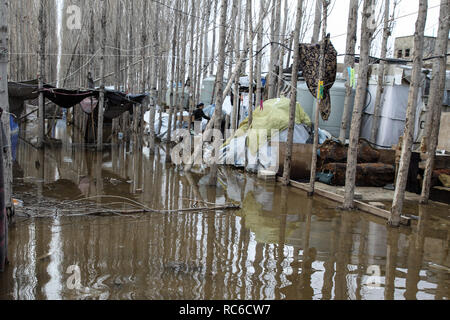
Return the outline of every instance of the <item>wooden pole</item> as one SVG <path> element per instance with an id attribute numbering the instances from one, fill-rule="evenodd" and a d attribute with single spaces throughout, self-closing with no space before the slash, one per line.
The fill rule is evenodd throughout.
<path id="1" fill-rule="evenodd" d="M 378 74 L 378 79 L 376 96 L 374 108 L 373 120 L 370 141 L 377 144 L 377 139 L 379 119 L 380 114 L 381 110 L 381 97 L 384 91 L 384 87 L 385 69 L 386 62 L 383 60 L 381 60 L 379 65 Z M 390 0 L 385 0 L 384 21 L 383 36 L 381 52 L 381 59 L 385 59 L 387 55 L 387 43 L 389 38 L 391 34 L 389 18 L 390 16 Z"/>
<path id="2" fill-rule="evenodd" d="M 361 33 L 361 50 L 358 77 L 358 82 L 355 99 L 355 103 L 351 126 L 350 137 L 350 143 L 348 153 L 346 174 L 345 197 L 343 207 L 345 209 L 351 209 L 354 205 L 354 195 L 356 179 L 357 155 L 359 142 L 362 113 L 365 102 L 368 76 L 369 62 L 369 55 L 372 35 L 374 31 L 371 27 L 372 27 L 371 19 L 375 19 L 371 15 L 371 6 L 373 2 L 372 0 L 364 0 L 363 9 Z"/>
<path id="3" fill-rule="evenodd" d="M 102 7 L 101 30 L 102 30 L 101 47 L 102 53 L 100 59 L 100 89 L 98 110 L 97 147 L 97 151 L 102 151 L 103 147 L 103 123 L 104 117 L 105 95 L 105 76 L 104 78 L 105 70 L 105 65 L 106 43 L 106 24 L 107 4 L 107 0 L 102 0 Z"/>
<path id="4" fill-rule="evenodd" d="M 402 212 L 409 169 L 412 151 L 416 114 L 418 96 L 421 85 L 423 61 L 424 37 L 424 31 L 427 18 L 428 0 L 419 0 L 419 12 L 416 24 L 413 59 L 413 67 L 409 94 L 408 99 L 408 106 L 406 114 L 406 123 L 398 174 L 389 224 L 394 227 L 399 226 Z"/>
<path id="5" fill-rule="evenodd" d="M 425 138 L 428 140 L 427 147 L 427 157 L 421 196 L 421 203 L 426 204 L 429 200 L 431 184 L 432 173 L 434 169 L 434 164 L 439 134 L 440 126 L 441 114 L 443 95 L 445 89 L 446 79 L 446 68 L 447 60 L 446 56 L 448 48 L 449 18 L 449 0 L 441 0 L 438 37 L 434 55 L 441 57 L 434 60 L 433 69 L 433 76 L 431 82 L 430 92 L 428 104 L 429 113 L 427 121 Z"/>
<path id="6" fill-rule="evenodd" d="M 39 108 L 38 117 L 38 139 L 37 148 L 44 148 L 45 128 L 45 100 L 44 96 L 43 89 L 45 74 L 45 45 L 47 32 L 46 23 L 46 16 L 45 12 L 47 1 L 45 0 L 40 0 L 39 15 L 38 19 L 39 25 L 39 47 L 38 68 L 39 72 L 38 77 L 38 87 L 40 91 L 38 101 Z"/>
<path id="7" fill-rule="evenodd" d="M 346 51 L 346 55 L 344 60 L 345 68 L 344 72 L 347 76 L 346 89 L 346 93 L 344 101 L 344 106 L 340 131 L 339 139 L 342 143 L 346 143 L 346 138 L 349 119 L 349 111 L 353 89 L 350 83 L 350 77 L 347 71 L 348 68 L 354 68 L 355 64 L 355 59 L 354 55 L 357 38 L 358 10 L 359 4 L 359 0 L 351 0 L 350 2 L 348 20 L 347 30 Z"/>
<path id="8" fill-rule="evenodd" d="M 294 35 L 294 59 L 292 71 L 291 87 L 290 112 L 289 125 L 287 143 L 286 154 L 284 162 L 283 183 L 285 185 L 289 185 L 290 181 L 291 165 L 293 142 L 294 133 L 295 125 L 295 119 L 297 99 L 297 83 L 299 67 L 299 58 L 300 54 L 299 49 L 299 42 L 300 30 L 302 23 L 303 0 L 298 0 L 297 5 L 297 15 L 295 28 Z"/>
<path id="9" fill-rule="evenodd" d="M 313 148 L 311 164 L 310 181 L 310 187 L 309 196 L 313 195 L 315 187 L 317 162 L 317 153 L 319 141 L 319 126 L 320 104 L 322 99 L 319 93 L 315 103 L 316 108 L 315 109 L 314 134 Z M 323 19 L 322 38 L 320 59 L 319 66 L 319 82 L 324 78 L 325 58 L 326 50 L 328 43 L 329 39 L 327 36 L 327 25 L 328 7 L 330 2 L 327 0 L 323 0 L 322 6 L 323 10 Z M 319 85 L 317 90 L 320 90 Z M 324 83 L 323 86 L 328 85 Z"/>
<path id="10" fill-rule="evenodd" d="M 0 106 L 3 110 L 2 121 L 5 136 L 3 140 L 5 140 L 7 145 L 3 145 L 4 150 L 2 150 L 2 154 L 4 193 L 5 206 L 8 212 L 12 210 L 12 161 L 11 146 L 10 123 L 10 119 L 8 95 L 8 47 L 9 43 L 8 32 L 8 2 L 5 0 L 1 0 L 0 3 Z"/>

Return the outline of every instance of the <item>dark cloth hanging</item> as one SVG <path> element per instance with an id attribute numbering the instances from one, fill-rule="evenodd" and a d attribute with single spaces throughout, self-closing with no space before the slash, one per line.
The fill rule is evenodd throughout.
<path id="1" fill-rule="evenodd" d="M 46 84 L 44 87 L 44 97 L 51 101 L 60 107 L 68 109 L 78 104 L 85 99 L 94 95 L 99 94 L 94 91 L 68 90 L 55 88 Z"/>
<path id="2" fill-rule="evenodd" d="M 303 76 L 312 95 L 316 98 L 319 80 L 324 80 L 324 97 L 319 106 L 320 113 L 323 120 L 327 121 L 331 113 L 331 103 L 329 91 L 334 84 L 336 79 L 337 67 L 337 52 L 328 37 L 325 41 L 326 46 L 325 51 L 324 78 L 323 79 L 319 79 L 319 67 L 321 51 L 321 44 L 300 44 L 299 47 L 300 54 L 299 63 L 300 70 L 303 71 Z"/>
<path id="3" fill-rule="evenodd" d="M 24 109 L 24 102 L 27 100 L 32 100 L 37 98 L 39 94 L 38 89 L 38 80 L 29 80 L 31 81 L 17 82 L 8 82 L 9 111 L 10 113 L 14 114 L 16 118 L 20 117 Z"/>

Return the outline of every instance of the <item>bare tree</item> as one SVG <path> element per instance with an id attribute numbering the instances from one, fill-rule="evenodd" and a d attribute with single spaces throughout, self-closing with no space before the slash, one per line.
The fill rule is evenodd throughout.
<path id="1" fill-rule="evenodd" d="M 379 118 L 381 106 L 381 98 L 384 90 L 385 66 L 386 63 L 384 59 L 386 58 L 387 54 L 387 46 L 388 40 L 391 34 L 390 24 L 389 20 L 390 14 L 390 0 L 385 0 L 384 19 L 383 37 L 382 42 L 381 55 L 381 59 L 378 70 L 378 79 L 376 96 L 374 108 L 373 121 L 370 140 L 375 143 L 377 142 L 378 126 L 379 122 Z"/>
<path id="2" fill-rule="evenodd" d="M 225 57 L 226 35 L 227 4 L 228 0 L 221 0 L 221 11 L 219 39 L 219 56 L 217 73 L 216 80 L 216 88 L 217 92 L 216 99 L 214 121 L 214 129 L 219 131 L 221 127 L 222 115 L 222 106 L 224 98 L 223 95 L 223 83 L 225 68 Z M 211 167 L 210 179 L 209 184 L 215 186 L 217 183 L 217 162 L 214 162 Z M 216 153 L 215 158 L 218 159 L 218 155 Z"/>
<path id="3" fill-rule="evenodd" d="M 100 151 L 103 149 L 103 123 L 104 117 L 105 95 L 105 66 L 106 44 L 106 35 L 107 0 L 102 0 L 102 10 L 101 27 L 102 33 L 101 48 L 102 51 L 100 59 L 100 89 L 98 111 L 98 121 L 97 126 L 98 124 L 97 133 L 97 150 Z"/>
<path id="4" fill-rule="evenodd" d="M 47 0 L 40 0 L 39 15 L 38 22 L 39 20 L 39 32 L 40 36 L 39 41 L 39 52 L 38 67 L 39 73 L 38 78 L 40 91 L 38 105 L 39 103 L 38 122 L 38 148 L 44 148 L 45 126 L 45 100 L 43 90 L 44 81 L 45 77 L 45 57 L 46 37 L 47 33 L 46 24 L 46 15 L 45 11 L 47 3 Z"/>
<path id="5" fill-rule="evenodd" d="M 416 114 L 417 101 L 422 79 L 423 56 L 424 42 L 424 33 L 427 17 L 428 1 L 424 0 L 419 0 L 419 12 L 416 24 L 416 29 L 414 39 L 413 67 L 411 79 L 410 89 L 408 99 L 408 106 L 406 114 L 406 122 L 403 140 L 402 150 L 393 202 L 389 224 L 392 226 L 398 226 L 403 208 L 403 204 L 409 169 L 412 150 L 414 130 Z"/>
<path id="6" fill-rule="evenodd" d="M 350 132 L 350 142 L 347 160 L 346 178 L 344 204 L 344 209 L 349 209 L 353 208 L 354 202 L 354 195 L 356 179 L 357 160 L 361 121 L 363 108 L 365 103 L 368 77 L 369 61 L 369 55 L 371 42 L 373 31 L 370 19 L 374 19 L 371 15 L 371 11 L 372 0 L 364 0 L 363 9 L 361 33 L 361 50 L 359 68 L 357 89 L 356 90 L 355 103 Z"/>
<path id="7" fill-rule="evenodd" d="M 309 193 L 313 194 L 315 190 L 315 186 L 317 166 L 317 153 L 319 138 L 319 122 L 320 104 L 322 99 L 319 94 L 316 100 L 315 116 L 314 127 L 314 137 L 312 157 L 311 167 L 310 184 Z M 321 46 L 321 50 L 319 66 L 319 81 L 323 80 L 325 73 L 325 60 L 326 48 L 328 44 L 329 39 L 327 37 L 327 23 L 329 0 L 323 0 L 322 4 L 323 12 L 322 40 Z M 318 90 L 320 90 L 320 86 L 318 86 Z"/>
<path id="8" fill-rule="evenodd" d="M 299 42 L 300 30 L 302 23 L 303 0 L 298 0 L 297 5 L 297 12 L 295 29 L 294 34 L 294 58 L 292 72 L 291 89 L 290 109 L 290 113 L 288 133 L 287 143 L 286 154 L 284 162 L 283 183 L 284 185 L 288 185 L 290 181 L 291 169 L 292 150 L 295 125 L 295 119 L 297 100 L 297 83 L 299 67 L 299 58 L 300 54 L 299 49 Z"/>
<path id="9" fill-rule="evenodd" d="M 438 36 L 434 55 L 440 57 L 435 59 L 433 65 L 433 76 L 432 76 L 428 106 L 429 112 L 426 127 L 425 136 L 427 148 L 427 156 L 421 196 L 421 203 L 425 204 L 429 201 L 432 174 L 434 169 L 434 164 L 441 122 L 442 100 L 446 82 L 446 66 L 447 60 L 446 55 L 448 51 L 449 15 L 449 0 L 441 0 Z"/>
<path id="10" fill-rule="evenodd" d="M 4 193 L 5 206 L 8 211 L 12 210 L 12 158 L 11 149 L 10 120 L 8 94 L 8 77 L 7 73 L 8 67 L 8 46 L 9 42 L 8 31 L 8 4 L 6 0 L 1 0 L 0 3 L 0 108 L 3 109 L 2 119 L 4 132 L 0 132 L 0 133 L 5 135 L 1 141 L 6 141 L 8 145 L 3 145 L 2 154 Z M 1 264 L 4 261 L 0 261 Z"/>
<path id="11" fill-rule="evenodd" d="M 323 12 L 322 8 L 323 4 L 322 0 L 315 0 L 316 5 L 315 6 L 315 14 L 314 23 L 313 34 L 311 39 L 311 43 L 317 43 L 319 40 L 320 32 L 322 21 L 322 12 Z M 356 28 L 356 23 L 355 26 Z"/>
<path id="12" fill-rule="evenodd" d="M 346 68 L 354 68 L 355 64 L 355 57 L 354 57 L 357 38 L 358 7 L 359 0 L 351 0 L 350 2 L 348 20 L 347 31 L 346 50 L 346 54 L 344 62 Z M 348 125 L 349 119 L 348 120 L 349 111 L 353 89 L 350 83 L 350 75 L 344 69 L 344 74 L 347 74 L 346 93 L 344 101 L 344 105 L 339 140 L 343 143 L 345 143 L 346 139 Z"/>

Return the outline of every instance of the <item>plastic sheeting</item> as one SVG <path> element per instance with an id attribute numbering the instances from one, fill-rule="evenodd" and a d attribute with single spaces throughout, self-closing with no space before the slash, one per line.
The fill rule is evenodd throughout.
<path id="1" fill-rule="evenodd" d="M 160 114 L 159 112 L 155 112 L 155 118 L 154 127 L 156 135 L 156 137 L 162 141 L 167 141 L 168 124 L 169 120 L 169 114 L 164 112 L 162 114 L 161 128 L 160 125 Z M 148 133 L 150 129 L 149 125 L 150 121 L 150 111 L 147 111 L 144 115 L 144 120 L 146 123 L 146 132 Z M 172 129 L 174 132 L 176 124 L 175 118 L 176 119 L 175 115 L 173 115 L 172 124 Z M 190 116 L 188 112 L 184 111 L 183 113 L 183 117 L 185 117 Z M 180 116 L 180 112 L 176 115 Z"/>

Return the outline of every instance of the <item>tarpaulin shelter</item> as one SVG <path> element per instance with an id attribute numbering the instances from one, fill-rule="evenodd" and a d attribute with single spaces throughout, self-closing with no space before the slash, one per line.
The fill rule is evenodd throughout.
<path id="1" fill-rule="evenodd" d="M 91 90 L 90 91 L 61 89 L 53 87 L 49 85 L 45 85 L 43 91 L 44 89 L 44 94 L 45 98 L 51 101 L 60 107 L 68 109 L 73 107 L 78 104 L 85 99 L 89 97 L 94 96 L 99 93 Z"/>
<path id="2" fill-rule="evenodd" d="M 31 81 L 17 82 L 8 82 L 9 109 L 9 112 L 13 114 L 17 118 L 20 116 L 24 109 L 24 101 L 29 100 L 36 99 L 39 94 L 38 88 L 38 84 L 37 80 L 29 80 Z"/>
<path id="3" fill-rule="evenodd" d="M 148 96 L 147 94 L 140 94 L 136 95 L 126 94 L 122 92 L 110 90 L 105 90 L 105 101 L 104 120 L 112 120 L 120 116 L 127 111 L 133 114 L 133 107 L 137 104 L 142 104 Z M 97 119 L 98 109 L 94 108 L 94 118 Z M 94 97 L 98 99 L 99 92 L 96 91 L 96 95 Z M 85 101 L 89 102 L 89 99 Z"/>

